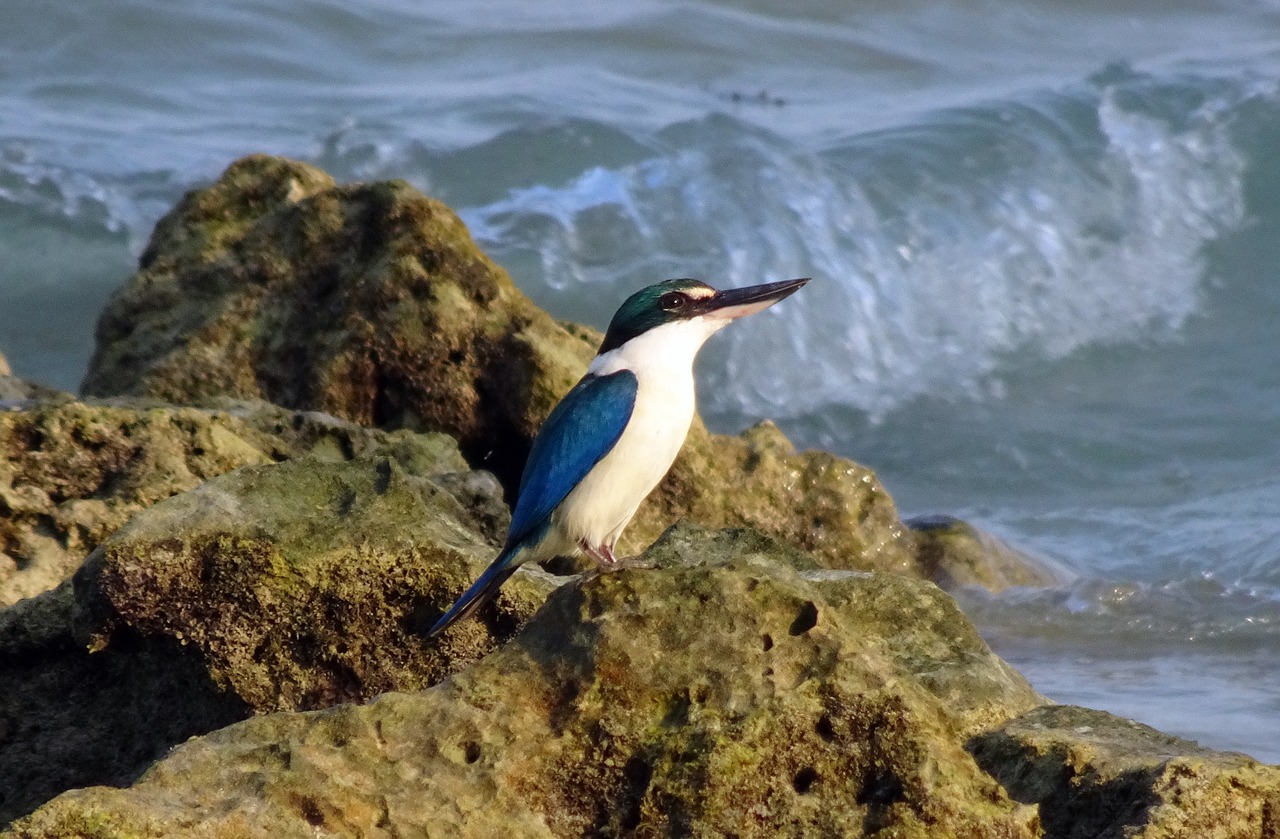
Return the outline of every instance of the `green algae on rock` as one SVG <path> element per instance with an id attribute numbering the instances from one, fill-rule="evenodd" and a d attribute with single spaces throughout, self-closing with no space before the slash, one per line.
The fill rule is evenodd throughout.
<path id="1" fill-rule="evenodd" d="M 682 528 L 645 555 L 657 569 L 620 571 L 561 587 L 513 641 L 432 689 L 415 694 L 389 693 L 366 705 L 257 717 L 180 746 L 130 788 L 69 791 L 10 829 L 14 839 L 74 835 L 88 823 L 108 836 L 253 837 L 439 835 L 458 836 L 783 835 L 1035 837 L 1036 810 L 1010 799 L 964 748 L 965 740 L 1043 702 L 1022 679 L 988 650 L 950 598 L 931 584 L 898 576 L 790 568 L 794 550 L 747 532 L 710 534 Z"/>
<path id="2" fill-rule="evenodd" d="M 292 412 L 265 403 L 216 400 L 217 409 L 201 410 L 128 399 L 87 404 L 67 398 L 56 402 L 34 402 L 0 413 L 0 607 L 49 589 L 68 577 L 94 548 L 138 511 L 241 466 L 263 464 L 300 456 L 336 460 L 381 453 L 394 457 L 403 467 L 419 474 L 465 473 L 468 469 L 453 441 L 443 436 L 371 430 L 321 414 Z"/>
<path id="3" fill-rule="evenodd" d="M 750 527 L 793 544 L 812 554 L 824 567 L 854 570 L 875 570 L 919 575 L 911 533 L 900 523 L 894 503 L 872 471 L 849 460 L 817 450 L 799 453 L 772 422 L 763 422 L 737 436 L 710 434 L 697 420 L 669 474 L 641 508 L 625 538 L 636 549 L 648 544 L 676 521 L 684 517 L 709 527 Z"/>
<path id="4" fill-rule="evenodd" d="M 340 463 L 307 458 L 237 470 L 141 511 L 96 549 L 67 585 L 0 611 L 0 772 L 0 821 L 21 814 L 66 788 L 93 783 L 123 783 L 175 743 L 253 713 L 281 709 L 306 709 L 368 698 L 386 690 L 422 688 L 475 659 L 515 631 L 553 587 L 545 573 L 519 573 L 492 608 L 437 646 L 424 646 L 421 631 L 491 558 L 494 547 L 483 535 L 490 522 L 458 502 L 444 481 L 410 475 L 394 459 L 374 457 Z"/>
<path id="5" fill-rule="evenodd" d="M 970 741 L 970 749 L 981 766 L 1001 782 L 1015 800 L 1038 805 L 1045 836 L 1051 839 L 1089 839 L 1115 836 L 1136 839 L 1183 839 L 1187 837 L 1214 837 L 1218 839 L 1269 839 L 1280 836 L 1280 767 L 1263 765 L 1241 754 L 1216 752 L 1109 713 L 1070 706 L 1048 706 L 1034 710 Z"/>
<path id="6" fill-rule="evenodd" d="M 904 523 L 913 531 L 917 557 L 922 575 L 948 590 L 960 587 L 982 587 L 994 593 L 1014 586 L 1047 587 L 1064 583 L 1070 576 L 1047 560 L 1017 549 L 964 521 L 950 516 L 920 516 L 909 519 Z"/>
<path id="7" fill-rule="evenodd" d="M 320 410 L 367 426 L 442 431 L 458 439 L 471 461 L 495 470 L 512 483 L 539 422 L 581 373 L 593 350 L 564 330 L 516 289 L 507 275 L 473 244 L 465 227 L 452 210 L 400 181 L 337 186 L 326 173 L 302 163 L 257 154 L 235 162 L 213 186 L 191 192 L 158 224 L 136 274 L 111 300 L 99 320 L 96 350 L 83 386 L 91 395 L 144 394 L 180 404 L 198 404 L 215 397 L 260 398 L 291 408 Z"/>

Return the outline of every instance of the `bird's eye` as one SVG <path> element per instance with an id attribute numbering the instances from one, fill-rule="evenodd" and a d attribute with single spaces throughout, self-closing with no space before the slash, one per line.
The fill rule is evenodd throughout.
<path id="1" fill-rule="evenodd" d="M 659 302 L 662 309 L 666 311 L 678 311 L 684 308 L 688 303 L 690 298 L 685 294 L 681 292 L 669 292 L 661 296 Z"/>

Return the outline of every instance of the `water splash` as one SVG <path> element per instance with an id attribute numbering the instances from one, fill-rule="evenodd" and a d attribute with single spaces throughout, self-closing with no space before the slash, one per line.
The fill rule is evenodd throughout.
<path id="1" fill-rule="evenodd" d="M 154 222 L 172 205 L 183 189 L 171 173 L 137 172 L 119 176 L 108 176 L 42 159 L 26 141 L 9 139 L 0 146 L 0 199 L 40 215 L 75 225 L 127 236 L 133 253 L 141 253 Z"/>
<path id="2" fill-rule="evenodd" d="M 999 371 L 1022 356 L 1056 359 L 1089 344 L 1167 339 L 1197 310 L 1205 272 L 1202 247 L 1243 220 L 1242 182 L 1245 162 L 1230 140 L 1229 120 L 1247 91 L 1219 82 L 1191 79 L 1156 81 L 1118 68 L 1074 90 L 938 113 L 908 127 L 854 136 L 814 153 L 720 115 L 670 128 L 659 138 L 667 153 L 622 168 L 592 168 L 568 184 L 515 190 L 504 200 L 463 212 L 478 239 L 501 254 L 534 253 L 544 289 L 576 296 L 592 284 L 620 285 L 619 292 L 662 277 L 692 275 L 733 286 L 808 274 L 818 278 L 797 301 L 728 334 L 709 351 L 703 406 L 711 414 L 792 416 L 843 404 L 879 417 L 920 394 L 964 399 L 999 390 Z"/>

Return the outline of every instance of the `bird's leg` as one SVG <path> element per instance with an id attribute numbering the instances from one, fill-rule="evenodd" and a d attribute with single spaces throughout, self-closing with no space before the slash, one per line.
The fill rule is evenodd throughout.
<path id="1" fill-rule="evenodd" d="M 588 579 L 603 573 L 607 573 L 627 568 L 653 568 L 652 564 L 641 561 L 639 557 L 617 558 L 614 553 L 615 543 L 611 542 L 596 546 L 590 545 L 584 539 L 578 544 L 583 552 L 596 562 L 597 568 L 586 574 Z"/>
<path id="2" fill-rule="evenodd" d="M 591 545 L 585 540 L 579 540 L 579 547 L 592 559 L 596 562 L 600 571 L 608 571 L 614 569 L 617 563 L 611 545 L 605 544 L 598 546 Z"/>
<path id="3" fill-rule="evenodd" d="M 604 548 L 611 560 L 611 565 L 609 570 L 618 570 L 626 568 L 633 568 L 648 569 L 656 567 L 653 563 L 642 560 L 640 556 L 620 557 L 622 558 L 615 557 L 614 553 L 615 543 L 610 541 Z"/>

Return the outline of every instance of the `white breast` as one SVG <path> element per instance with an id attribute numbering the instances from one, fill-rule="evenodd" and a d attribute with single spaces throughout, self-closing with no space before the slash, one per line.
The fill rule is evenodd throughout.
<path id="1" fill-rule="evenodd" d="M 637 375 L 638 389 L 632 417 L 616 445 L 566 498 L 552 517 L 561 550 L 582 540 L 594 546 L 607 545 L 611 548 L 642 502 L 669 470 L 685 439 L 695 410 L 695 390 L 691 364 L 702 343 L 728 321 L 695 319 L 660 326 L 595 359 L 588 372 L 605 375 L 627 368 Z"/>

